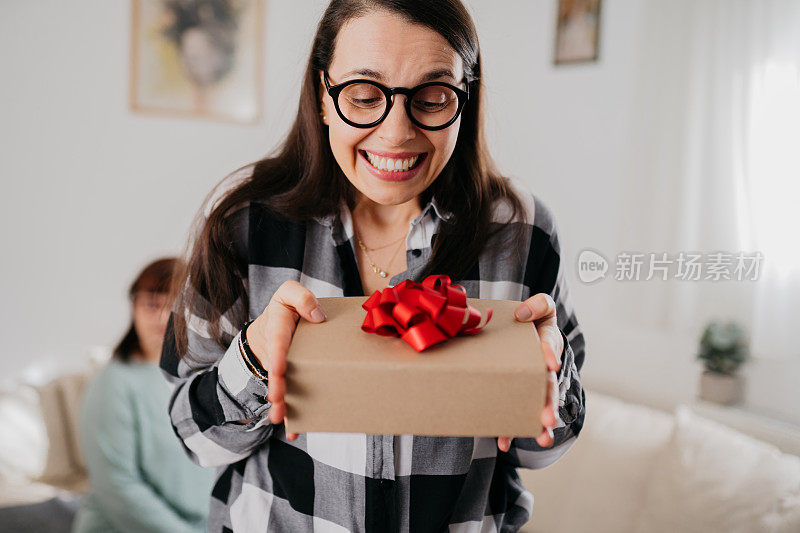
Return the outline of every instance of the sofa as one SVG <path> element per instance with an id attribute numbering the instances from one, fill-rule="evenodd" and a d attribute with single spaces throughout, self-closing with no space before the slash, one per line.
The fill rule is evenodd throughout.
<path id="1" fill-rule="evenodd" d="M 635 404 L 587 390 L 587 417 L 579 438 L 566 454 L 555 463 L 543 469 L 518 471 L 524 483 L 534 496 L 533 516 L 522 531 L 530 533 L 553 532 L 673 533 L 714 532 L 737 533 L 800 533 L 800 457 L 783 452 L 774 445 L 754 438 L 699 414 L 714 409 L 698 405 L 680 405 L 671 413 Z M 781 442 L 788 449 L 797 450 L 800 446 L 800 430 L 786 427 Z"/>
<path id="2" fill-rule="evenodd" d="M 94 372 L 108 358 L 106 353 L 99 358 L 90 358 L 82 365 L 55 376 L 33 372 L 34 378 L 4 383 L 0 389 L 0 424 L 3 428 L 0 444 L 0 533 L 25 531 L 30 532 L 39 531 L 53 533 L 68 532 L 88 485 L 86 470 L 78 442 L 77 423 L 83 390 Z"/>
<path id="3" fill-rule="evenodd" d="M 534 495 L 533 519 L 521 530 L 529 533 L 552 532 L 612 532 L 616 533 L 703 532 L 800 532 L 800 457 L 780 451 L 776 445 L 755 438 L 701 415 L 697 406 L 681 405 L 669 413 L 587 389 L 587 417 L 582 433 L 570 450 L 554 464 L 541 470 L 518 470 L 524 483 Z M 94 355 L 85 366 L 36 383 L 16 382 L 0 387 L 0 423 L 4 429 L 0 445 L 0 531 L 67 531 L 87 485 L 85 469 L 77 441 L 76 425 L 82 390 L 108 354 Z M 800 451 L 800 428 L 785 430 L 781 443 L 785 450 Z"/>

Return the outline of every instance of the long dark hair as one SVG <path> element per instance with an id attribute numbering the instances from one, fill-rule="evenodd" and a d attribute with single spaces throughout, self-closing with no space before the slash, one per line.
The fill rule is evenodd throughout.
<path id="1" fill-rule="evenodd" d="M 132 306 L 137 294 L 141 292 L 149 292 L 163 294 L 174 294 L 175 290 L 172 286 L 180 269 L 180 259 L 172 257 L 166 257 L 154 261 L 147 265 L 137 276 L 130 286 L 128 292 L 128 298 Z M 134 354 L 141 351 L 141 343 L 134 326 L 132 316 L 129 328 L 112 352 L 113 357 L 128 363 Z"/>
<path id="2" fill-rule="evenodd" d="M 236 255 L 232 228 L 225 222 L 228 216 L 254 199 L 263 202 L 273 213 L 294 221 L 306 221 L 314 217 L 337 213 L 342 200 L 354 208 L 355 190 L 338 165 L 330 148 L 327 130 L 320 119 L 319 72 L 327 69 L 332 61 L 337 34 L 346 22 L 375 10 L 391 11 L 412 23 L 428 27 L 442 35 L 462 58 L 465 77 L 469 85 L 470 98 L 462 112 L 460 128 L 453 154 L 438 177 L 420 196 L 422 206 L 433 196 L 443 210 L 454 215 L 449 221 L 441 220 L 431 257 L 420 278 L 432 273 L 447 274 L 456 282 L 470 271 L 488 242 L 502 227 L 491 224 L 493 202 L 506 199 L 510 209 L 509 222 L 515 217 L 525 218 L 522 205 L 505 178 L 498 173 L 488 152 L 483 130 L 481 61 L 477 34 L 469 13 L 459 0 L 332 0 L 319 23 L 304 76 L 296 119 L 282 145 L 273 155 L 238 169 L 235 174 L 252 168 L 252 175 L 234 187 L 212 206 L 206 219 L 199 213 L 187 247 L 187 270 L 181 274 L 182 286 L 190 279 L 190 290 L 177 294 L 173 327 L 178 354 L 186 355 L 185 309 L 190 309 L 207 321 L 208 332 L 221 347 L 225 348 L 230 339 L 220 328 L 222 312 L 234 324 L 243 324 L 248 318 L 249 301 L 242 279 L 247 277 L 247 260 Z M 511 250 L 519 249 L 518 241 L 492 244 Z M 516 240 L 522 238 L 521 225 L 517 224 Z M 213 190 L 206 199 L 207 205 L 215 194 Z"/>

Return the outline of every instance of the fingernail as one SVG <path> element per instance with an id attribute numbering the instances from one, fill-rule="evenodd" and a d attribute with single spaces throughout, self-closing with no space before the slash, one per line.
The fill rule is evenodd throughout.
<path id="1" fill-rule="evenodd" d="M 315 320 L 313 321 L 319 322 L 323 321 L 327 318 L 325 313 L 321 307 L 316 307 L 311 313 L 311 317 Z"/>
<path id="2" fill-rule="evenodd" d="M 521 320 L 526 320 L 532 316 L 532 313 L 530 309 L 527 305 L 525 305 L 517 309 L 516 314 L 517 318 Z"/>

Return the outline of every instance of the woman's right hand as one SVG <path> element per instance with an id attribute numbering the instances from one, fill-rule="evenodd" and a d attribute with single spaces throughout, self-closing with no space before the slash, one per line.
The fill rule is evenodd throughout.
<path id="1" fill-rule="evenodd" d="M 278 424 L 284 421 L 286 413 L 285 397 L 286 385 L 285 374 L 287 365 L 286 357 L 300 316 L 314 323 L 323 322 L 327 317 L 313 293 L 296 281 L 289 280 L 279 286 L 262 314 L 255 319 L 246 331 L 247 341 L 263 368 L 267 369 L 269 382 L 267 399 L 271 404 L 268 417 L 273 424 Z M 287 433 L 288 440 L 295 440 L 299 434 Z"/>

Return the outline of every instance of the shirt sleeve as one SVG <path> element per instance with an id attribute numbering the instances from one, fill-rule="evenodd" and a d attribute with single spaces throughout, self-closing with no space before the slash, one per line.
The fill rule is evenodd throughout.
<path id="1" fill-rule="evenodd" d="M 81 424 L 82 449 L 85 457 L 92 487 L 92 495 L 105 518 L 119 531 L 146 531 L 172 533 L 199 531 L 203 529 L 203 524 L 190 522 L 176 511 L 142 476 L 137 463 L 137 425 L 134 413 L 134 403 L 129 389 L 122 380 L 103 373 L 102 378 L 109 380 L 95 385 L 94 393 L 85 404 Z"/>
<path id="2" fill-rule="evenodd" d="M 220 347 L 208 332 L 206 318 L 187 309 L 184 316 L 187 327 L 187 354 L 178 353 L 174 337 L 175 310 L 171 313 L 161 354 L 161 367 L 173 387 L 169 410 L 173 427 L 189 457 L 198 464 L 205 467 L 230 464 L 246 458 L 257 447 L 269 438 L 274 428 L 267 418 L 270 405 L 267 399 L 267 385 L 247 368 L 238 347 L 241 331 L 232 325 L 226 309 L 222 316 L 222 327 L 230 340 L 226 348 Z M 240 242 L 247 242 L 247 208 L 239 213 L 240 224 L 234 223 Z M 194 290 L 188 281 L 183 291 Z"/>
<path id="3" fill-rule="evenodd" d="M 575 442 L 582 428 L 585 416 L 585 395 L 579 374 L 585 358 L 585 340 L 569 294 L 555 220 L 551 209 L 534 195 L 534 223 L 532 229 L 529 254 L 525 270 L 525 285 L 530 288 L 529 296 L 540 293 L 548 293 L 556 303 L 557 324 L 564 342 L 564 348 L 561 357 L 562 364 L 558 373 L 559 405 L 553 445 L 549 447 L 540 447 L 534 438 L 513 438 L 509 451 L 501 454 L 502 458 L 514 466 L 534 469 L 546 467 L 563 455 Z M 535 413 L 537 419 L 541 413 Z"/>

